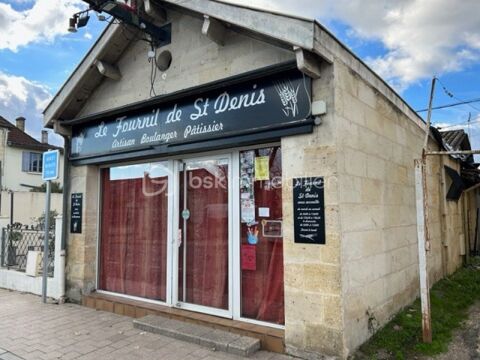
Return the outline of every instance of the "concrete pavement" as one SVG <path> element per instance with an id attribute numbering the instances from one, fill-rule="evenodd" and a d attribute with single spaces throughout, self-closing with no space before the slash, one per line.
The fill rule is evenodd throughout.
<path id="1" fill-rule="evenodd" d="M 0 289 L 0 360 L 37 359 L 116 359 L 138 359 L 191 360 L 246 359 L 233 355 L 224 353 L 159 335 L 143 332 L 134 328 L 131 318 L 110 313 L 98 311 L 73 304 L 42 304 L 40 297 Z M 291 358 L 282 355 L 261 351 L 254 355 L 251 359 L 272 360 L 285 360 Z"/>

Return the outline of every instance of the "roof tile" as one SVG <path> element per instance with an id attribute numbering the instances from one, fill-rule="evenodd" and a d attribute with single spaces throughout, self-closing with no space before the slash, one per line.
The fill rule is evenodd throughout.
<path id="1" fill-rule="evenodd" d="M 42 151 L 48 151 L 46 150 L 57 149 L 62 150 L 62 148 L 49 144 L 45 144 L 40 142 L 24 132 L 19 129 L 7 120 L 0 116 L 0 127 L 6 128 L 10 131 L 8 131 L 7 145 L 13 147 Z"/>

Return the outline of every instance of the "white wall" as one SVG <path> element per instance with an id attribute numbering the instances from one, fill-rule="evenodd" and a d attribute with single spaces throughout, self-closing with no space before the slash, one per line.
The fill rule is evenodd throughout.
<path id="1" fill-rule="evenodd" d="M 45 193 L 25 191 L 13 193 L 14 199 L 14 222 L 19 222 L 26 225 L 30 225 L 33 224 L 32 218 L 38 218 L 45 212 Z M 6 191 L 2 191 L 0 194 L 1 198 L 0 215 L 0 226 L 5 218 L 8 224 L 10 221 L 10 193 Z M 63 194 L 59 193 L 51 193 L 51 211 L 55 210 L 58 214 L 62 214 Z"/>
<path id="2" fill-rule="evenodd" d="M 61 216 L 56 218 L 55 239 L 55 251 L 54 276 L 47 279 L 47 296 L 58 300 L 64 296 L 65 284 L 65 274 L 64 270 L 65 264 L 65 253 L 61 249 L 62 220 Z M 42 275 L 35 277 L 29 276 L 22 272 L 0 268 L 0 288 L 3 288 L 17 291 L 30 293 L 38 295 L 42 295 Z"/>
<path id="3" fill-rule="evenodd" d="M 2 187 L 5 189 L 16 191 L 27 191 L 30 189 L 20 184 L 25 184 L 33 186 L 41 186 L 43 182 L 42 180 L 41 173 L 31 173 L 22 171 L 22 155 L 23 151 L 29 151 L 36 152 L 36 151 L 10 147 L 5 147 L 5 154 L 3 162 Z M 60 157 L 60 177 L 57 181 L 63 184 L 63 154 Z"/>

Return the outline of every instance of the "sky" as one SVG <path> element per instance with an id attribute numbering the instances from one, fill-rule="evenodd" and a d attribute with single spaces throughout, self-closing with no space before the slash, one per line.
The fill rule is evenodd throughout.
<path id="1" fill-rule="evenodd" d="M 439 78 L 435 92 L 434 105 L 441 105 L 480 98 L 480 11 L 480 0 L 453 1 L 447 0 L 223 0 L 317 19 L 325 27 L 345 44 L 393 87 L 415 110 L 427 108 L 432 76 Z M 85 8 L 86 4 L 80 0 L 0 0 L 0 115 L 12 121 L 19 116 L 27 118 L 27 132 L 39 139 L 42 126 L 42 111 L 95 41 L 105 26 L 105 22 L 99 22 L 93 14 L 88 25 L 73 34 L 67 32 L 68 19 L 72 14 Z M 447 129 L 464 128 L 470 134 L 473 147 L 480 148 L 480 102 L 434 111 L 432 117 L 433 124 Z M 61 139 L 52 135 L 53 142 L 60 143 Z"/>

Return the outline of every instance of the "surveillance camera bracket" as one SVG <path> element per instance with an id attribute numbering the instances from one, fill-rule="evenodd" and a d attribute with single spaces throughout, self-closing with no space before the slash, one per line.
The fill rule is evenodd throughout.
<path id="1" fill-rule="evenodd" d="M 146 19 L 146 17 L 139 13 L 116 1 L 108 0 L 82 0 L 90 5 L 90 9 L 99 12 L 105 12 L 118 19 L 141 30 L 150 35 L 154 46 L 157 47 L 161 47 L 171 43 L 171 23 L 161 26 L 157 26 Z"/>

